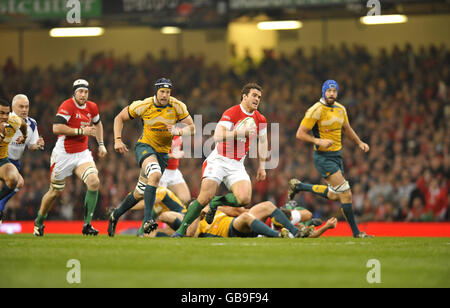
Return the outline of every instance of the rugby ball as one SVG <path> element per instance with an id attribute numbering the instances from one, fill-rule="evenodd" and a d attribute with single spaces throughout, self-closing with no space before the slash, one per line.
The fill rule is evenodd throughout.
<path id="1" fill-rule="evenodd" d="M 235 127 L 235 129 L 236 131 L 248 129 L 254 129 L 256 132 L 256 124 L 255 120 L 251 117 L 247 117 L 239 121 Z M 239 138 L 236 140 L 244 142 L 246 141 L 246 138 Z"/>

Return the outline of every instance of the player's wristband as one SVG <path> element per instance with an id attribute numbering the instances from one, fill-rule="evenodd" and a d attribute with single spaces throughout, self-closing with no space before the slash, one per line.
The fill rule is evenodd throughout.
<path id="1" fill-rule="evenodd" d="M 99 142 L 98 145 L 101 146 L 105 146 L 104 143 L 105 142 Z"/>
<path id="2" fill-rule="evenodd" d="M 116 137 L 115 140 L 121 140 L 123 138 L 119 137 Z"/>

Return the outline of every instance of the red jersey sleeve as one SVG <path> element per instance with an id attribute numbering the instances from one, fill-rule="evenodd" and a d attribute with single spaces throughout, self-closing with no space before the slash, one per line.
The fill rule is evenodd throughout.
<path id="1" fill-rule="evenodd" d="M 70 101 L 64 101 L 60 106 L 58 109 L 57 114 L 57 116 L 60 116 L 64 118 L 67 122 L 71 119 L 73 112 L 73 104 L 70 103 Z"/>
<path id="2" fill-rule="evenodd" d="M 97 104 L 93 103 L 95 102 L 90 102 L 89 106 L 92 114 L 92 123 L 94 124 L 98 124 L 100 121 L 100 117 Z"/>
<path id="3" fill-rule="evenodd" d="M 219 122 L 219 124 L 223 125 L 224 126 L 229 130 L 232 130 L 234 126 L 238 121 L 236 113 L 235 108 L 230 108 L 224 112 Z"/>
<path id="4" fill-rule="evenodd" d="M 266 117 L 259 113 L 258 112 L 257 121 L 258 121 L 257 126 L 258 135 L 261 136 L 265 135 L 267 132 L 267 121 Z"/>

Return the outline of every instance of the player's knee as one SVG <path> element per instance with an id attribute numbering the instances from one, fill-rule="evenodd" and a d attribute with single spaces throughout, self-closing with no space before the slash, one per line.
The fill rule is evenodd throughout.
<path id="1" fill-rule="evenodd" d="M 148 185 L 155 186 L 157 187 L 159 184 L 162 174 L 160 173 L 154 173 L 150 175 L 148 179 Z"/>
<path id="2" fill-rule="evenodd" d="M 185 193 L 181 194 L 177 195 L 177 196 L 180 200 L 182 203 L 183 204 L 188 204 L 191 199 L 190 193 Z"/>
<path id="3" fill-rule="evenodd" d="M 11 189 L 16 187 L 19 181 L 19 177 L 17 173 L 15 172 L 9 172 L 5 177 L 4 182 L 5 180 L 6 185 Z"/>
<path id="4" fill-rule="evenodd" d="M 328 199 L 335 201 L 340 199 L 338 194 L 334 193 L 330 191 L 329 191 L 327 195 Z"/>
<path id="5" fill-rule="evenodd" d="M 344 203 L 351 203 L 352 201 L 352 194 L 351 189 L 348 189 L 348 190 L 339 195 L 340 199 L 341 202 Z"/>
<path id="6" fill-rule="evenodd" d="M 16 186 L 17 189 L 22 189 L 24 185 L 24 181 L 22 177 L 20 177 Z"/>
<path id="7" fill-rule="evenodd" d="M 96 174 L 92 174 L 88 176 L 85 182 L 87 186 L 88 189 L 92 191 L 96 191 L 98 190 L 100 185 L 100 181 L 97 175 Z"/>
<path id="8" fill-rule="evenodd" d="M 239 216 L 243 218 L 242 219 L 245 223 L 249 225 L 255 218 L 254 216 L 247 212 L 244 213 Z"/>
<path id="9" fill-rule="evenodd" d="M 52 186 L 51 185 L 48 193 L 49 195 L 50 200 L 51 199 L 59 198 L 62 194 L 63 190 L 55 189 L 56 188 Z"/>
<path id="10" fill-rule="evenodd" d="M 142 200 L 144 197 L 144 190 L 142 190 L 142 192 L 139 190 L 135 189 L 133 193 L 134 198 L 137 200 Z"/>
<path id="11" fill-rule="evenodd" d="M 83 173 L 81 177 L 82 181 L 86 184 L 89 190 L 95 191 L 99 189 L 100 182 L 98 176 L 98 170 L 93 166 L 89 166 Z"/>
<path id="12" fill-rule="evenodd" d="M 205 206 L 213 199 L 214 195 L 214 193 L 208 192 L 201 192 L 198 197 L 197 200 L 201 205 Z"/>
<path id="13" fill-rule="evenodd" d="M 146 184 L 153 186 L 158 186 L 160 180 L 162 175 L 162 170 L 158 163 L 156 162 L 150 162 L 143 166 L 143 170 L 146 178 L 148 179 L 148 183 Z"/>
<path id="14" fill-rule="evenodd" d="M 55 180 L 51 180 L 49 193 L 50 193 L 51 196 L 56 196 L 58 193 L 58 196 L 60 196 L 65 188 L 65 181 L 60 181 L 60 182 Z"/>
<path id="15" fill-rule="evenodd" d="M 239 205 L 242 206 L 246 206 L 250 204 L 251 202 L 251 197 L 247 195 L 240 195 L 236 196 L 236 199 Z"/>

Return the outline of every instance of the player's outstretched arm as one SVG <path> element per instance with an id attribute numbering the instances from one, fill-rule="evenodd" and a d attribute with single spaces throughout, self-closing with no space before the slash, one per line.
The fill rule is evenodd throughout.
<path id="1" fill-rule="evenodd" d="M 131 120 L 129 113 L 128 106 L 127 106 L 115 117 L 114 122 L 114 150 L 122 154 L 129 151 L 128 150 L 128 149 L 122 140 L 122 133 L 124 122 Z"/>
<path id="2" fill-rule="evenodd" d="M 338 222 L 336 218 L 334 217 L 333 217 L 329 219 L 322 228 L 316 230 L 308 237 L 311 238 L 317 238 L 324 234 L 327 230 L 336 228 Z"/>
<path id="3" fill-rule="evenodd" d="M 348 122 L 344 122 L 343 127 L 343 131 L 349 138 L 355 142 L 362 151 L 367 152 L 370 150 L 370 149 L 369 145 L 361 141 L 357 134 L 356 133 L 352 128 Z"/>

